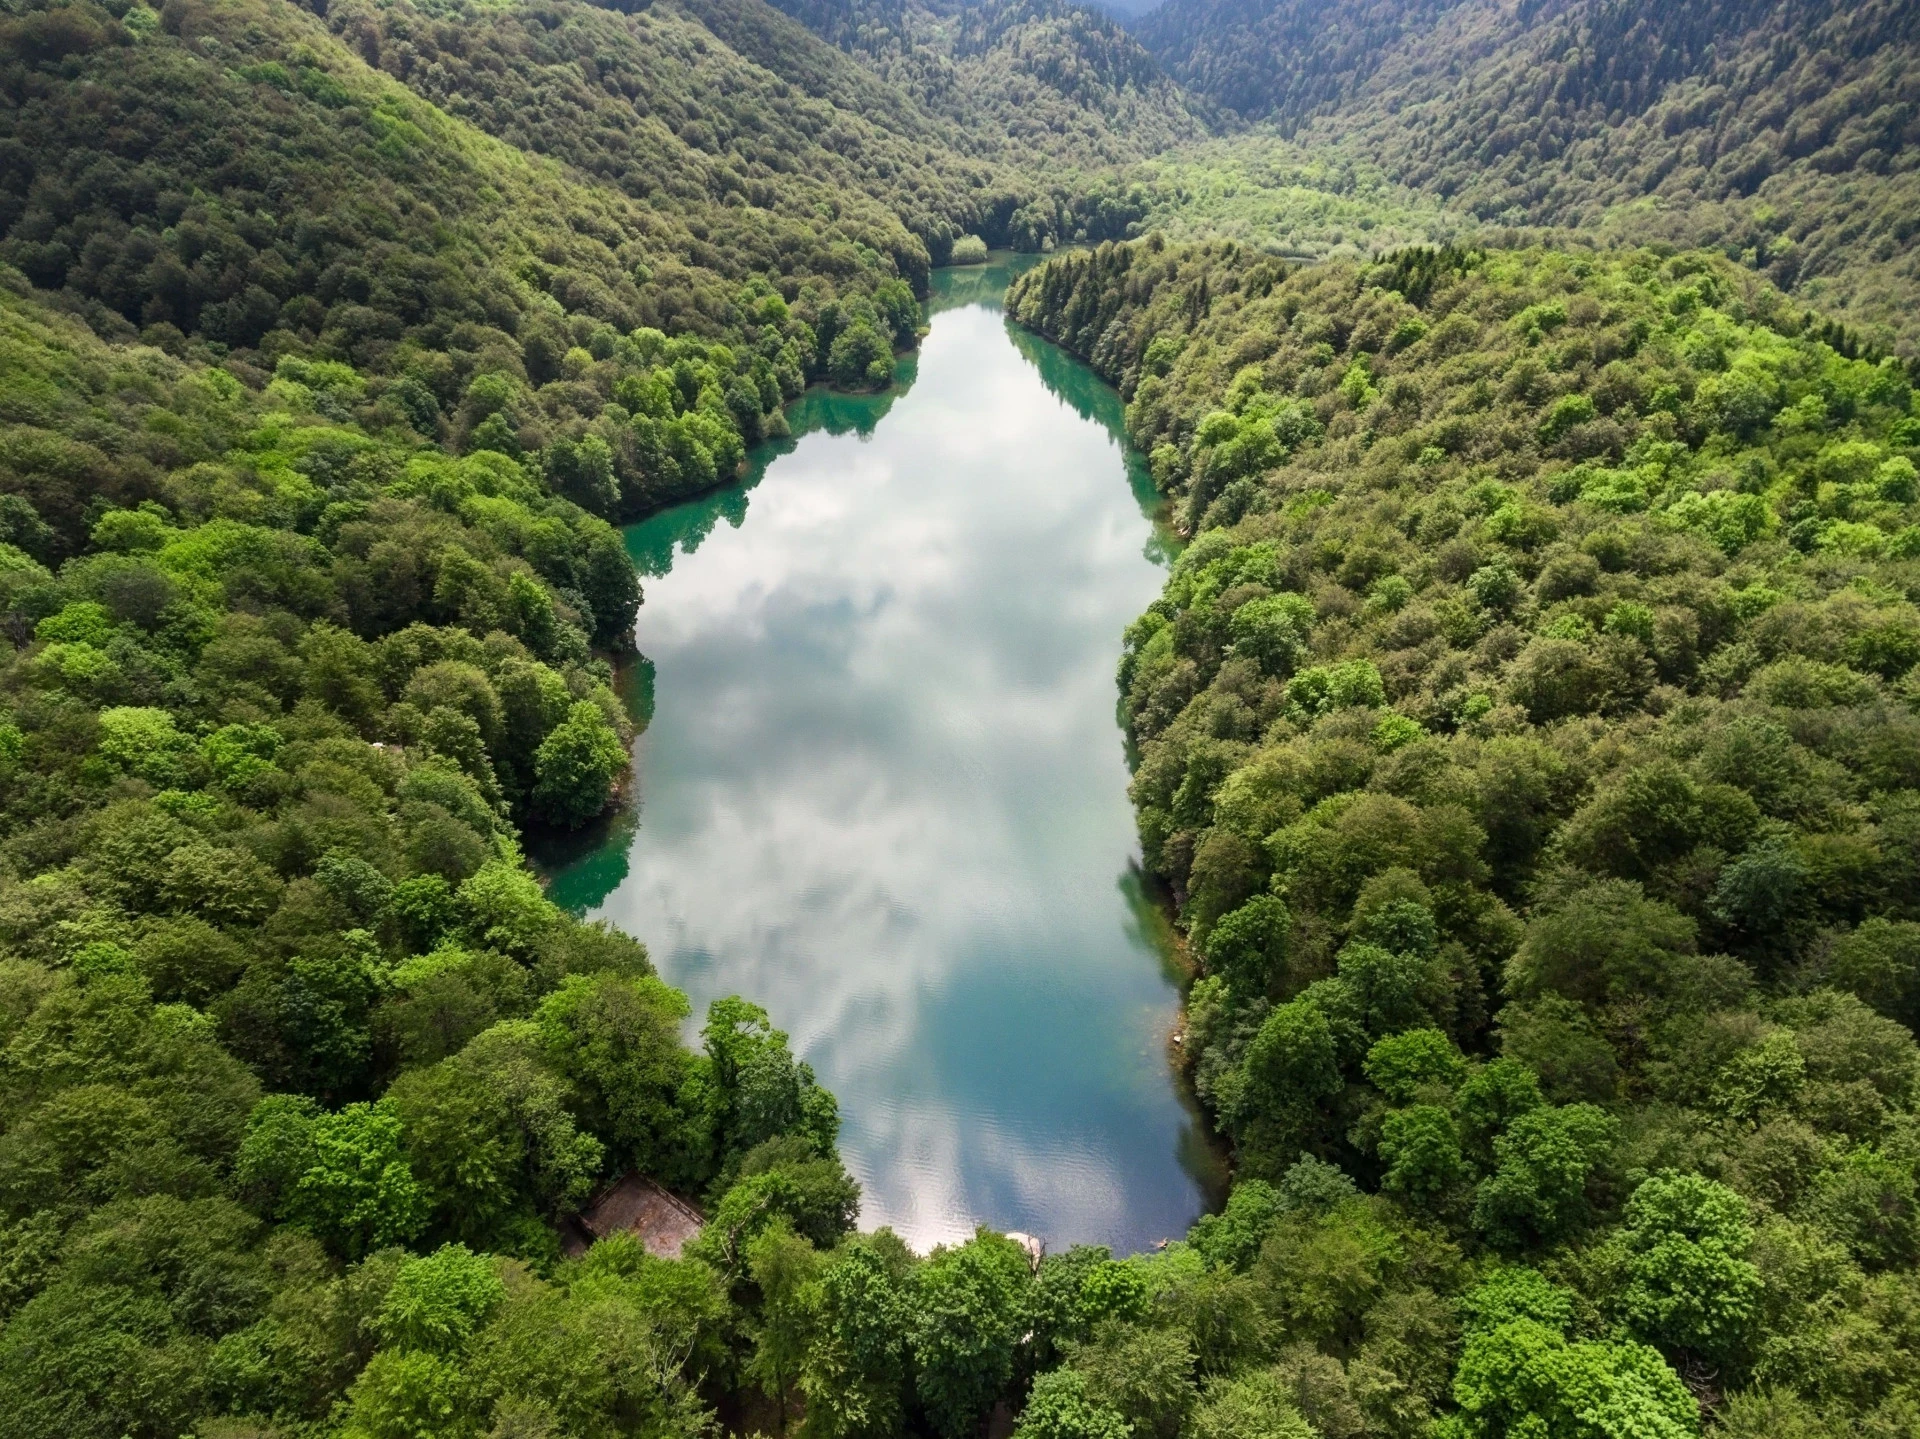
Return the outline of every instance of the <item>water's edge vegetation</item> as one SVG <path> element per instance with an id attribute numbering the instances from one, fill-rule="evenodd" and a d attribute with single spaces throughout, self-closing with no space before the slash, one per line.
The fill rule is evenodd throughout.
<path id="1" fill-rule="evenodd" d="M 1142 1302 L 1136 1269 L 1086 1249 L 1031 1267 L 1026 1249 L 993 1234 L 923 1259 L 887 1233 L 853 1235 L 859 1193 L 836 1156 L 837 1107 L 758 1007 L 733 998 L 711 1006 L 696 1051 L 682 1046 L 686 1006 L 628 935 L 573 920 L 544 894 L 522 860 L 523 826 L 576 823 L 604 807 L 625 770 L 630 721 L 594 644 L 619 640 L 639 593 L 617 531 L 541 481 L 548 460 L 482 434 L 457 456 L 383 430 L 362 372 L 342 361 L 286 358 L 257 390 L 204 358 L 107 342 L 14 276 L 0 290 L 14 492 L 6 497 L 5 876 L 0 885 L 6 1107 L 0 1161 L 6 1242 L 0 1276 L 0 1432 L 460 1434 L 505 1424 L 579 1432 L 702 1433 L 715 1423 L 772 1424 L 790 1401 L 826 1432 L 967 1431 L 1098 1319 L 1080 1289 Z M 622 1237 L 565 1259 L 562 1224 L 607 1180 L 633 1168 L 705 1202 L 710 1222 L 681 1259 L 659 1259 Z M 667 389 L 667 414 L 699 415 L 714 348 L 636 328 L 608 359 Z"/>

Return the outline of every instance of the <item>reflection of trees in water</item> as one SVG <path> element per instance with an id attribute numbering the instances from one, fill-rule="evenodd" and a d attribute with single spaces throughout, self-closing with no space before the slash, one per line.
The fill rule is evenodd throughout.
<path id="1" fill-rule="evenodd" d="M 695 552 L 721 520 L 736 529 L 744 522 L 750 492 L 778 459 L 792 452 L 802 437 L 819 431 L 835 437 L 851 434 L 865 441 L 918 378 L 918 353 L 908 353 L 897 358 L 893 385 L 877 394 L 849 394 L 816 385 L 786 408 L 789 435 L 757 445 L 749 452 L 746 471 L 740 479 L 626 528 L 627 549 L 642 577 L 659 577 L 670 572 L 675 554 Z M 997 310 L 1011 280 L 1043 257 L 1001 254 L 985 265 L 935 271 L 925 308 L 929 316 L 974 304 Z M 1114 395 L 1110 415 L 1085 408 L 1090 399 L 1068 399 L 1080 413 L 1119 432 L 1122 411 Z M 1112 397 L 1098 381 L 1059 351 L 1052 357 Z M 1074 382 L 1064 371 L 1057 381 L 1042 371 L 1049 389 L 1066 397 L 1060 386 Z M 1034 360 L 1024 332 L 1013 332 L 1023 354 Z"/>
<path id="2" fill-rule="evenodd" d="M 791 453 L 805 435 L 820 432 L 837 437 L 852 434 L 863 440 L 870 438 L 898 398 L 909 390 L 917 377 L 917 355 L 907 353 L 896 361 L 894 384 L 878 394 L 848 394 L 817 386 L 803 394 L 786 411 L 790 434 L 755 446 L 748 454 L 746 469 L 740 479 L 627 527 L 624 533 L 629 556 L 642 576 L 655 578 L 669 574 L 676 554 L 693 554 L 722 521 L 735 530 L 745 522 L 749 494 L 778 460 Z"/>
<path id="3" fill-rule="evenodd" d="M 985 265 L 951 267 L 932 272 L 925 308 L 929 316 L 970 305 L 979 305 L 994 311 L 1001 310 L 1005 292 L 1014 278 L 1044 261 L 1048 257 L 1040 254 L 995 251 Z"/>
<path id="4" fill-rule="evenodd" d="M 622 804 L 573 831 L 531 827 L 522 837 L 530 864 L 549 886 L 549 898 L 578 917 L 599 906 L 626 879 L 639 821 L 641 772 L 637 751 Z M 634 652 L 616 663 L 614 687 L 643 736 L 654 711 L 655 664 L 645 656 Z M 744 516 L 744 495 L 739 510 Z"/>
<path id="5" fill-rule="evenodd" d="M 1170 565 L 1180 549 L 1180 543 L 1166 523 L 1167 503 L 1152 481 L 1145 457 L 1126 439 L 1125 404 L 1117 391 L 1098 377 L 1090 368 L 1059 347 L 1010 322 L 1006 328 L 1012 344 L 1038 374 L 1045 388 L 1082 418 L 1102 427 L 1121 444 L 1129 484 L 1143 513 L 1155 524 L 1144 553 L 1155 564 Z"/>
<path id="6" fill-rule="evenodd" d="M 1149 949 L 1157 956 L 1167 979 L 1184 995 L 1193 973 L 1171 919 L 1171 901 L 1160 882 L 1132 861 L 1116 882 L 1126 907 L 1128 937 L 1136 946 Z M 1173 1071 L 1175 1093 L 1186 1116 L 1177 1138 L 1176 1155 L 1180 1168 L 1198 1185 L 1209 1212 L 1218 1212 L 1225 1204 L 1229 1180 L 1228 1148 L 1201 1109 L 1187 1070 L 1177 1062 L 1169 1044 L 1168 1065 Z"/>
<path id="7" fill-rule="evenodd" d="M 1116 435 L 1124 435 L 1124 404 L 1117 391 L 1096 376 L 1091 369 L 1060 348 L 1024 329 L 1009 323 L 1007 332 L 1016 349 L 1035 368 L 1047 390 L 1082 418 L 1099 425 Z"/>
<path id="8" fill-rule="evenodd" d="M 548 882 L 548 897 L 557 905 L 579 917 L 602 904 L 627 878 L 639 817 L 638 795 L 630 791 L 623 805 L 574 831 L 528 830 L 524 836 L 527 857 L 538 875 Z M 637 769 L 631 783 L 637 787 Z"/>
<path id="9" fill-rule="evenodd" d="M 820 431 L 836 437 L 853 434 L 863 440 L 868 439 L 899 397 L 909 390 L 917 378 L 917 354 L 910 353 L 896 358 L 894 383 L 886 390 L 870 394 L 850 394 L 818 386 L 808 391 L 786 411 L 795 438 Z M 789 438 L 762 460 L 757 452 L 752 462 L 760 473 L 779 455 L 790 451 L 794 442 Z"/>

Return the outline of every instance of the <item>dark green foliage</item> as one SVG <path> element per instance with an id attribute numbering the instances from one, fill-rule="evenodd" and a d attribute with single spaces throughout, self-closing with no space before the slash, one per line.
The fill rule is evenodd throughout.
<path id="1" fill-rule="evenodd" d="M 817 1436 L 976 1435 L 1004 1404 L 1032 1439 L 1692 1436 L 1707 1400 L 1730 1435 L 1902 1433 L 1914 1411 L 1920 979 L 1920 420 L 1907 371 L 1874 348 L 1909 332 L 1910 23 L 1898 5 L 1835 8 L 1173 4 L 1145 29 L 1199 90 L 1317 145 L 1252 136 L 1154 158 L 1204 132 L 1194 104 L 1108 19 L 1049 1 L 788 6 L 817 36 L 756 0 L 593 5 L 30 2 L 0 19 L 0 1434 L 663 1437 L 800 1425 Z M 629 938 L 558 911 L 520 860 L 519 826 L 589 824 L 618 796 L 631 734 L 604 651 L 628 644 L 640 586 L 613 524 L 729 479 L 809 381 L 880 388 L 917 335 L 929 265 L 954 257 L 1135 234 L 1146 218 L 1297 217 L 1242 244 L 1101 246 L 1022 280 L 1009 309 L 1112 377 L 1187 546 L 1160 601 L 1129 630 L 1120 676 L 1147 864 L 1170 885 L 1204 968 L 1187 1006 L 1196 1088 L 1234 1144 L 1239 1179 L 1225 1209 L 1156 1255 L 1030 1254 L 990 1232 L 919 1259 L 888 1231 L 861 1235 L 834 1102 L 762 1009 L 723 998 L 689 1050 L 686 1005 Z M 707 1202 L 709 1222 L 676 1261 L 620 1235 L 565 1258 L 569 1223 L 605 1182 L 632 1169 Z M 1707 242 L 1873 326 L 1867 339 L 1715 256 L 1499 249 L 1485 227 L 1520 223 Z M 1359 252 L 1404 232 L 1461 242 L 1299 270 L 1276 256 Z"/>
<path id="2" fill-rule="evenodd" d="M 1336 7 L 1318 0 L 1297 0 L 1293 3 L 1235 4 L 1230 1 L 1168 0 L 1134 25 L 1137 32 L 1184 83 L 1245 116 L 1276 116 L 1284 127 L 1297 127 L 1309 116 L 1345 100 L 1394 54 L 1395 42 L 1426 31 L 1454 5 L 1445 0 L 1379 0 L 1365 5 Z"/>
<path id="3" fill-rule="evenodd" d="M 534 756 L 533 806 L 545 819 L 572 828 L 604 811 L 616 782 L 628 766 L 627 748 L 598 705 L 584 700 L 571 707 L 568 717 L 546 734 Z"/>
<path id="4" fill-rule="evenodd" d="M 1089 1386 L 1088 1378 L 1074 1369 L 1059 1369 L 1043 1375 L 1033 1387 L 1015 1433 L 1022 1439 L 1125 1439 L 1132 1432 L 1126 1421 Z"/>
<path id="5" fill-rule="evenodd" d="M 326 399 L 369 380 L 344 362 L 283 359 L 276 379 L 104 341 L 16 280 L 0 297 L 0 361 L 8 382 L 9 532 L 40 555 L 7 549 L 0 736 L 0 1037 L 8 1080 L 0 1097 L 0 1434 L 170 1435 L 344 1422 L 361 1434 L 465 1432 L 563 1411 L 587 1433 L 636 1422 L 677 1433 L 704 1423 L 698 1384 L 729 1354 L 727 1279 L 697 1260 L 561 1264 L 558 1225 L 628 1168 L 697 1194 L 724 1169 L 744 1192 L 736 1207 L 778 1215 L 796 1245 L 832 1247 L 853 1224 L 859 1192 L 834 1155 L 835 1107 L 751 1007 L 716 1010 L 712 1059 L 682 1045 L 685 998 L 656 980 L 638 943 L 555 909 L 520 860 L 515 821 L 583 822 L 606 807 L 633 732 L 590 642 L 623 637 L 638 590 L 612 527 L 551 490 L 559 476 L 491 449 L 456 458 Z M 635 383 L 708 385 L 715 350 L 627 336 L 661 363 L 628 370 Z M 589 1313 L 660 1336 L 662 1365 L 637 1375 L 592 1335 Z M 889 289 L 889 325 L 918 312 Z"/>

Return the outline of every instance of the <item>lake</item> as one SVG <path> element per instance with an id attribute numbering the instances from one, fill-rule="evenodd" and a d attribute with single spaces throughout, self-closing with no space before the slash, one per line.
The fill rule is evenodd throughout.
<path id="1" fill-rule="evenodd" d="M 632 689 L 649 722 L 638 745 L 632 809 L 550 866 L 555 901 L 633 933 L 696 1005 L 736 992 L 763 1004 L 841 1103 L 843 1158 L 864 1189 L 862 1227 L 891 1226 L 918 1249 L 969 1235 L 976 1224 L 1134 1252 L 1182 1234 L 1223 1180 L 1166 1055 L 1179 997 L 1164 918 L 1142 886 L 1114 677 L 1124 628 L 1158 594 L 1171 553 L 1142 461 L 1124 447 L 1120 398 L 1078 361 L 1005 323 L 999 299 L 1020 261 L 1002 258 L 985 267 L 935 273 L 929 334 L 883 396 L 807 395 L 788 411 L 794 437 L 759 452 L 746 481 L 629 528 L 626 540 L 645 587 Z"/>

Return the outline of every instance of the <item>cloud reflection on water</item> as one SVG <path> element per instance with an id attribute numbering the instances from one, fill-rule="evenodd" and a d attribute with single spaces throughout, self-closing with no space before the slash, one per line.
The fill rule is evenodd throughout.
<path id="1" fill-rule="evenodd" d="M 774 462 L 740 509 L 647 584 L 637 639 L 654 666 L 654 714 L 639 757 L 642 802 L 623 877 L 597 910 L 649 943 L 664 973 L 703 1002 L 736 991 L 764 1003 L 842 1102 L 844 1155 L 865 1189 L 864 1225 L 891 1224 L 917 1246 L 964 1235 L 977 1222 L 1132 1250 L 1181 1231 L 1202 1203 L 1181 1161 L 1188 1124 L 1162 1056 L 1176 997 L 1118 885 L 1136 852 L 1112 682 L 1121 629 L 1159 590 L 1149 531 L 1111 433 L 1048 389 L 993 310 L 975 305 L 938 315 L 918 361 L 918 377 L 869 435 L 808 433 Z M 662 536 L 636 532 L 635 550 L 659 557 Z"/>

